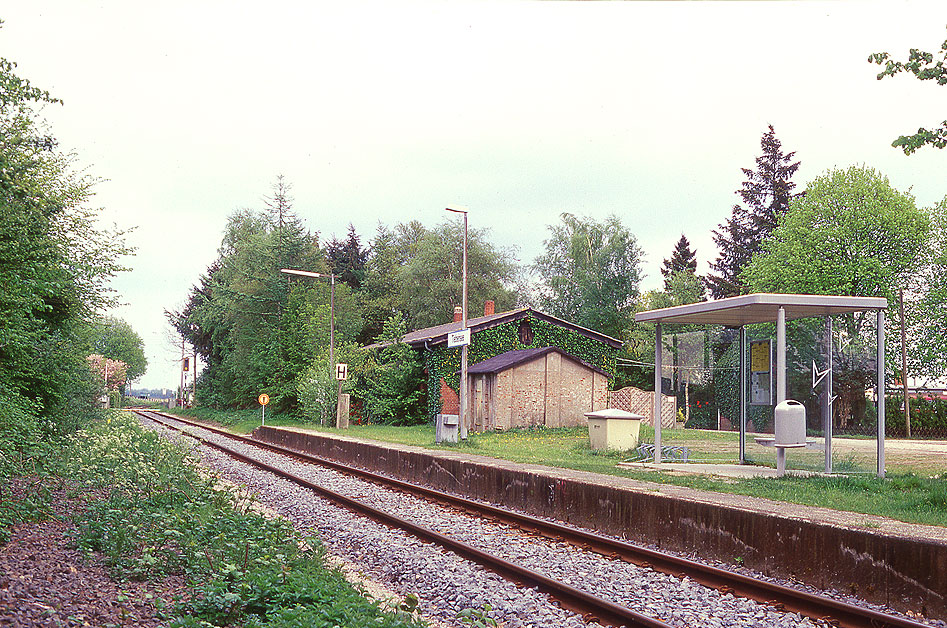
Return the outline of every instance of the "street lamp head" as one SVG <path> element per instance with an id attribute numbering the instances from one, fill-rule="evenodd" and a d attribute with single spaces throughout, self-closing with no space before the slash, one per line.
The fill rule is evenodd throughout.
<path id="1" fill-rule="evenodd" d="M 469 210 L 465 207 L 461 206 L 449 206 L 444 208 L 447 211 L 451 211 L 451 212 L 467 214 Z"/>
<path id="2" fill-rule="evenodd" d="M 329 274 L 312 272 L 293 269 L 281 269 L 280 272 L 288 274 L 310 277 L 321 278 L 323 277 L 330 278 L 334 275 Z"/>

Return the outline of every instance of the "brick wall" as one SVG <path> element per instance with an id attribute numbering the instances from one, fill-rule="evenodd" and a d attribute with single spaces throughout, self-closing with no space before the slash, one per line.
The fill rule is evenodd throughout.
<path id="1" fill-rule="evenodd" d="M 441 414 L 459 415 L 459 395 L 447 384 L 445 379 L 441 377 L 440 382 Z"/>

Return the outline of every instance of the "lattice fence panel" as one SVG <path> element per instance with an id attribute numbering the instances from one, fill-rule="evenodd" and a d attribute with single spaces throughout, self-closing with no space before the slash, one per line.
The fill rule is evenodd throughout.
<path id="1" fill-rule="evenodd" d="M 633 387 L 627 387 L 609 393 L 609 407 L 620 409 L 645 417 L 644 423 L 653 425 L 654 392 L 641 390 Z M 662 399 L 662 417 L 661 424 L 663 428 L 674 428 L 677 418 L 677 397 L 664 395 Z"/>

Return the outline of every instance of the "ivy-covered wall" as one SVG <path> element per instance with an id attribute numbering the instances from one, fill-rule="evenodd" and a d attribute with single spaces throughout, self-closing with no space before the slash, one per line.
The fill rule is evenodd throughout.
<path id="1" fill-rule="evenodd" d="M 616 361 L 619 350 L 574 331 L 528 315 L 524 318 L 507 322 L 493 328 L 473 333 L 468 350 L 468 364 L 472 365 L 509 351 L 554 346 L 569 354 L 605 371 L 611 380 L 616 372 Z M 441 377 L 455 390 L 459 392 L 460 348 L 447 348 L 444 344 L 424 352 L 424 362 L 427 373 L 428 408 L 431 418 L 440 412 L 441 402 L 439 395 Z M 520 328 L 525 324 L 529 328 L 527 333 Z"/>

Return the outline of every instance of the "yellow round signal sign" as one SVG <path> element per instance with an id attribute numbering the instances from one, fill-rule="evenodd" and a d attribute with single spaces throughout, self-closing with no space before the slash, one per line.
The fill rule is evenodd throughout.
<path id="1" fill-rule="evenodd" d="M 270 399 L 268 395 L 266 394 L 261 394 L 258 399 L 259 403 L 264 406 L 268 404 Z"/>

